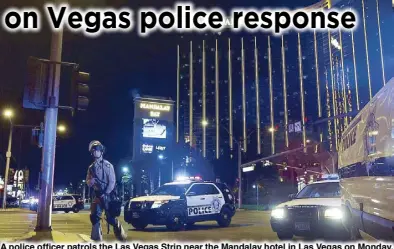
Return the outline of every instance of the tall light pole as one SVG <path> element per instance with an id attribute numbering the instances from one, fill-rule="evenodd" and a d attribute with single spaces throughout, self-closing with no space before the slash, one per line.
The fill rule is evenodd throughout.
<path id="1" fill-rule="evenodd" d="M 9 109 L 6 109 L 3 113 L 4 117 L 10 120 L 10 131 L 9 136 L 8 147 L 6 155 L 6 165 L 4 182 L 3 195 L 3 199 L 2 208 L 5 209 L 6 209 L 7 190 L 8 176 L 10 164 L 11 154 L 12 143 L 13 127 L 12 119 L 13 115 L 13 111 Z"/>
<path id="2" fill-rule="evenodd" d="M 122 198 L 124 201 L 125 195 L 125 188 L 126 180 L 125 182 L 124 177 L 122 177 Z M 127 175 L 129 171 L 128 167 L 124 167 L 122 168 L 123 176 L 126 176 Z"/>
<path id="3" fill-rule="evenodd" d="M 42 153 L 42 161 L 40 185 L 39 205 L 38 206 L 36 231 L 52 230 L 51 226 L 52 206 L 53 186 L 55 162 L 56 140 L 56 136 L 58 117 L 59 90 L 60 88 L 60 73 L 61 69 L 60 64 L 53 64 L 50 70 L 50 76 L 49 78 L 50 86 L 48 90 L 49 104 L 45 111 L 44 138 Z M 56 63 L 61 62 L 62 57 L 63 29 L 52 33 L 50 60 L 51 62 Z"/>
<path id="4" fill-rule="evenodd" d="M 238 177 L 239 181 L 238 186 L 238 208 L 240 209 L 242 205 L 242 167 L 241 169 L 242 164 L 242 160 L 243 142 L 244 142 L 243 139 L 237 140 L 235 139 L 233 135 L 225 126 L 221 125 L 219 126 L 224 129 L 226 131 L 236 144 L 238 149 L 238 161 L 237 165 L 238 169 Z M 209 124 L 207 120 L 202 120 L 201 124 L 203 125 L 201 126 L 208 126 Z M 248 139 L 253 133 L 255 131 L 252 131 L 246 138 Z"/>
<path id="5" fill-rule="evenodd" d="M 159 165 L 159 181 L 158 185 L 160 188 L 161 184 L 161 165 Z M 161 161 L 165 159 L 163 154 L 159 154 L 158 157 L 159 160 Z"/>
<path id="6" fill-rule="evenodd" d="M 257 208 L 258 210 L 259 200 L 259 185 L 257 184 L 258 185 L 253 185 L 253 188 L 256 188 L 256 202 Z"/>

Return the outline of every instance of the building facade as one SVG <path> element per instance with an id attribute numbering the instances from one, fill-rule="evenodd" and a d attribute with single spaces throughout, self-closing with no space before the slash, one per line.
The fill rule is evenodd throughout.
<path id="1" fill-rule="evenodd" d="M 149 193 L 158 186 L 171 180 L 171 174 L 169 174 L 171 167 L 172 150 L 174 143 L 174 101 L 166 98 L 145 96 L 146 97 L 136 97 L 134 100 L 134 126 L 133 135 L 133 158 L 132 162 L 134 187 L 137 196 L 146 191 Z"/>
<path id="2" fill-rule="evenodd" d="M 260 32 L 254 36 L 248 34 L 225 32 L 200 35 L 183 36 L 178 46 L 178 88 L 177 143 L 184 142 L 210 160 L 233 156 L 237 141 L 242 141 L 244 154 L 250 159 L 263 157 L 290 149 L 292 143 L 305 147 L 312 141 L 319 145 L 320 151 L 334 152 L 338 149 L 341 133 L 351 120 L 351 116 L 346 116 L 361 109 L 369 100 L 393 75 L 385 71 L 391 60 L 382 50 L 393 52 L 392 39 L 388 34 L 389 27 L 387 23 L 393 19 L 389 1 L 346 0 L 338 1 L 325 0 L 305 8 L 316 10 L 333 8 L 356 11 L 359 22 L 358 28 L 353 32 L 340 31 L 291 33 L 285 34 L 281 37 L 272 37 Z M 318 120 L 323 121 L 318 125 L 314 124 Z M 337 117 L 343 115 L 347 117 Z"/>

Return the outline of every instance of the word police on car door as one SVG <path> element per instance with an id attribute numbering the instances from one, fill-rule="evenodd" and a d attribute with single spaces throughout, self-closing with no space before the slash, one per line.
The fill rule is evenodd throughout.
<path id="1" fill-rule="evenodd" d="M 224 203 L 223 195 L 217 188 L 214 184 L 200 183 L 202 184 L 195 184 L 189 189 L 187 196 L 188 216 L 194 216 L 215 214 L 220 213 L 221 208 Z"/>
<path id="2" fill-rule="evenodd" d="M 64 195 L 66 196 L 55 196 L 54 199 L 54 209 L 71 209 L 75 203 L 75 201 L 73 197 L 68 195 Z"/>
<path id="3" fill-rule="evenodd" d="M 201 215 L 212 214 L 212 206 L 202 206 L 198 207 L 192 207 L 188 208 L 188 215 L 191 216 Z"/>

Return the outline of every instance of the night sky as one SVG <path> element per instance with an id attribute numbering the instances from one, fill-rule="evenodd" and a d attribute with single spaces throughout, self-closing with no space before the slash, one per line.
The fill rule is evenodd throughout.
<path id="1" fill-rule="evenodd" d="M 138 37 L 134 31 L 130 33 L 103 35 L 97 38 L 88 38 L 78 34 L 65 33 L 63 48 L 63 61 L 80 63 L 82 70 L 91 73 L 91 92 L 90 105 L 88 111 L 78 113 L 76 117 L 71 118 L 70 113 L 61 109 L 59 113 L 59 121 L 64 121 L 70 129 L 67 135 L 58 138 L 57 145 L 55 179 L 55 185 L 62 184 L 83 179 L 91 159 L 88 149 L 88 145 L 91 140 L 98 139 L 106 145 L 108 152 L 107 157 L 115 166 L 119 166 L 119 161 L 131 153 L 133 109 L 132 97 L 134 92 L 149 95 L 155 95 L 175 98 L 176 90 L 176 47 L 180 35 L 175 33 L 169 34 L 156 33 L 146 38 Z M 50 33 L 47 28 L 36 34 L 10 34 L 0 29 L 0 108 L 10 106 L 14 108 L 17 113 L 15 123 L 22 124 L 38 124 L 43 120 L 44 112 L 22 109 L 22 96 L 26 75 L 27 56 L 35 56 L 45 58 L 49 58 L 50 40 Z M 15 132 L 13 155 L 16 160 L 23 167 L 28 167 L 31 171 L 31 176 L 32 185 L 36 184 L 41 161 L 41 150 L 30 145 L 30 131 L 24 129 L 22 139 L 20 130 Z M 316 1 L 272 0 L 261 0 L 257 1 L 245 0 L 226 0 L 218 1 L 198 0 L 195 5 L 206 7 L 215 6 L 225 9 L 238 6 L 257 7 L 286 5 L 290 7 L 307 6 Z M 150 6 L 158 8 L 166 6 L 172 7 L 175 2 L 167 0 L 156 1 L 148 0 L 127 1 L 123 0 L 90 0 L 85 2 L 94 4 L 89 6 L 101 6 L 107 2 L 111 2 L 111 6 L 115 7 L 128 6 L 135 10 L 142 6 Z M 8 135 L 8 125 L 5 120 L 1 120 L 0 147 L 0 164 L 1 176 L 4 171 L 5 157 Z M 14 6 L 21 7 L 23 3 L 42 8 L 44 1 L 36 0 L 23 1 L 1 0 L 0 7 L 2 13 L 6 7 Z M 62 82 L 63 86 L 70 82 Z"/>

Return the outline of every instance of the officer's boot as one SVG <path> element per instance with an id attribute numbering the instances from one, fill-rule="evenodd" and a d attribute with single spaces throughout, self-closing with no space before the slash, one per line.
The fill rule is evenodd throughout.
<path id="1" fill-rule="evenodd" d="M 91 238 L 94 241 L 102 241 L 103 237 L 102 232 L 101 224 L 102 223 L 98 222 L 92 225 Z"/>
<path id="2" fill-rule="evenodd" d="M 127 236 L 121 224 L 118 220 L 115 221 L 114 230 L 114 234 L 117 240 L 121 241 L 125 241 L 127 237 Z"/>

